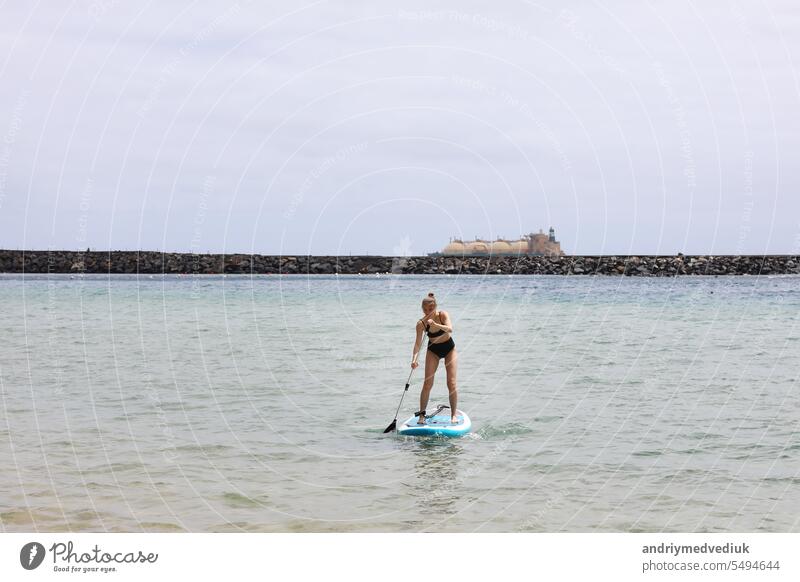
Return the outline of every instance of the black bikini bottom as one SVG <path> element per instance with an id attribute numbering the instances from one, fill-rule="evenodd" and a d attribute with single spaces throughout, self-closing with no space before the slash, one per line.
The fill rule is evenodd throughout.
<path id="1" fill-rule="evenodd" d="M 451 336 L 447 341 L 439 343 L 428 343 L 428 347 L 427 349 L 431 351 L 441 358 L 445 356 L 456 346 Z"/>

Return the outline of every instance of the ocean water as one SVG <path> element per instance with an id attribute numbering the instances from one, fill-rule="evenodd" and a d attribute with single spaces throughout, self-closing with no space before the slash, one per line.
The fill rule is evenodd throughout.
<path id="1" fill-rule="evenodd" d="M 20 276 L 0 275 L 0 526 L 3 531 L 451 531 L 455 532 L 800 531 L 800 277 L 682 277 L 677 279 L 520 276 L 140 276 Z M 458 354 L 459 406 L 472 417 L 474 433 L 462 439 L 400 437 L 381 433 L 394 416 L 407 376 L 421 299 L 430 290 L 452 317 Z M 399 417 L 403 420 L 417 408 L 422 368 L 415 371 Z M 444 365 L 440 365 L 429 406 L 447 402 Z"/>

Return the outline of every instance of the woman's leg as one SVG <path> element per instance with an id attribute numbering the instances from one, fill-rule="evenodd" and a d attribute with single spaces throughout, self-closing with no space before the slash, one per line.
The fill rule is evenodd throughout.
<path id="1" fill-rule="evenodd" d="M 420 395 L 420 410 L 425 410 L 427 406 L 430 394 L 434 381 L 434 376 L 438 366 L 440 358 L 430 350 L 426 350 L 425 361 L 425 376 L 422 389 Z M 424 415 L 420 415 L 418 418 L 418 423 L 422 424 L 424 419 Z"/>
<path id="2" fill-rule="evenodd" d="M 449 396 L 449 402 L 451 413 L 451 422 L 456 422 L 457 416 L 457 348 L 454 347 L 445 357 L 445 363 L 447 378 L 447 385 Z"/>

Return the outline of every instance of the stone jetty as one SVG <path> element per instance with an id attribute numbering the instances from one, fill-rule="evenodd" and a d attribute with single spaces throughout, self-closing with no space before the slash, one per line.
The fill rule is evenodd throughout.
<path id="1" fill-rule="evenodd" d="M 417 256 L 401 257 L 362 255 L 356 256 L 308 256 L 286 255 L 166 253 L 154 251 L 118 251 L 0 250 L 0 273 L 182 274 L 451 274 L 493 275 L 498 274 L 586 275 L 668 277 L 682 275 L 745 275 L 800 274 L 800 258 L 796 255 L 709 255 L 593 256 L 565 256 L 553 257 L 524 255 L 516 256 Z"/>

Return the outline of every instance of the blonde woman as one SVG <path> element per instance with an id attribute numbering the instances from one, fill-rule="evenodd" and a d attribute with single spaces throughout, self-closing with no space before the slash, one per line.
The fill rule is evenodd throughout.
<path id="1" fill-rule="evenodd" d="M 434 293 L 430 292 L 422 301 L 423 318 L 416 323 L 416 337 L 414 345 L 411 366 L 413 370 L 419 366 L 417 361 L 423 338 L 423 332 L 427 332 L 428 338 L 428 346 L 425 359 L 425 376 L 420 397 L 420 411 L 418 417 L 418 424 L 425 424 L 425 414 L 430 394 L 434 381 L 434 376 L 439 364 L 440 359 L 444 358 L 447 378 L 447 386 L 449 394 L 449 403 L 452 423 L 457 424 L 457 353 L 452 336 L 452 324 L 449 314 L 445 311 L 438 311 Z"/>

